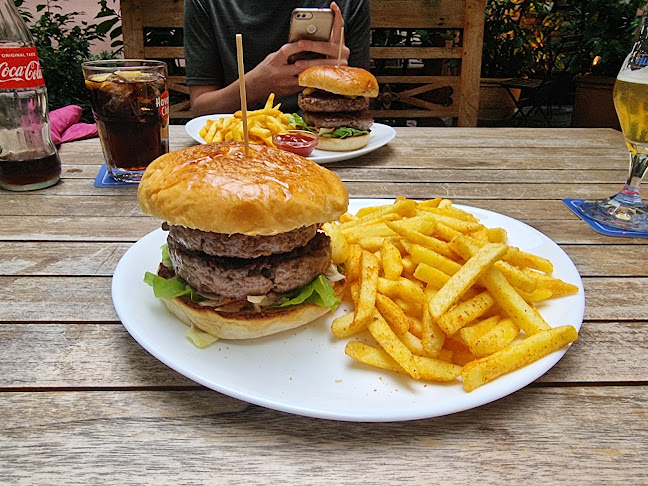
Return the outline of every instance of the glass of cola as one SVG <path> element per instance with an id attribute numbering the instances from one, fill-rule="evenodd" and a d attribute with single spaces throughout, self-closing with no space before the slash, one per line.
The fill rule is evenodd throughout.
<path id="1" fill-rule="evenodd" d="M 108 172 L 115 180 L 138 183 L 149 162 L 168 152 L 169 98 L 167 87 L 167 66 L 165 62 L 149 60 L 117 59 L 86 62 L 82 64 L 86 85 L 90 94 L 92 108 L 102 146 Z"/>

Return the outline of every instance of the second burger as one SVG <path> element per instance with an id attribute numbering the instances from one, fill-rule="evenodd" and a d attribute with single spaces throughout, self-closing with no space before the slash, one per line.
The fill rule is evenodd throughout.
<path id="1" fill-rule="evenodd" d="M 298 101 L 299 106 L 303 111 L 303 122 L 309 130 L 318 131 L 319 137 L 318 149 L 332 151 L 347 151 L 359 149 L 367 145 L 370 137 L 370 129 L 373 124 L 373 119 L 368 110 L 369 98 L 378 96 L 379 90 L 376 78 L 369 72 L 360 68 L 344 66 L 317 65 L 304 70 L 299 74 L 299 84 L 305 88 L 299 96 Z"/>

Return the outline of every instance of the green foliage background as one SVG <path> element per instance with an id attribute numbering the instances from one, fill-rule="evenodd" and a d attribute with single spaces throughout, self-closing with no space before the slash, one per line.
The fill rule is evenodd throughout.
<path id="1" fill-rule="evenodd" d="M 84 61 L 94 58 L 114 58 L 121 50 L 121 43 L 118 39 L 121 34 L 121 27 L 117 25 L 120 19 L 118 13 L 107 4 L 108 0 L 99 0 L 100 10 L 96 17 L 97 23 L 78 22 L 76 18 L 81 12 L 65 12 L 59 4 L 59 0 L 47 0 L 42 4 L 37 4 L 35 16 L 23 8 L 24 0 L 13 0 L 31 31 L 36 45 L 48 92 L 49 109 L 52 110 L 75 103 L 83 108 L 82 121 L 93 122 L 88 93 L 85 86 L 81 65 Z M 98 56 L 93 56 L 90 51 L 91 45 L 94 41 L 104 40 L 107 36 L 111 37 L 114 50 L 102 53 Z M 114 4 L 117 0 L 111 0 Z"/>

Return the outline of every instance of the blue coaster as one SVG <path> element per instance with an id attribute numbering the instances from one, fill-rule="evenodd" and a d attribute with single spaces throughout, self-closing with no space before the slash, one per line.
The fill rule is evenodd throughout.
<path id="1" fill-rule="evenodd" d="M 591 228 L 600 233 L 609 236 L 631 237 L 648 238 L 648 232 L 629 231 L 610 227 L 593 220 L 584 215 L 578 210 L 578 206 L 583 199 L 566 198 L 562 200 L 570 210 L 571 209 L 576 215 L 587 223 Z"/>
<path id="2" fill-rule="evenodd" d="M 110 187 L 124 185 L 137 185 L 137 182 L 130 182 L 118 181 L 113 178 L 107 170 L 106 164 L 102 164 L 99 172 L 95 180 L 94 185 L 96 187 Z"/>

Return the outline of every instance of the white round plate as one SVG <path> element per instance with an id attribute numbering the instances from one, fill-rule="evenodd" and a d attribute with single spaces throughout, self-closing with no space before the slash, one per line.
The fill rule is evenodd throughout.
<path id="1" fill-rule="evenodd" d="M 469 393 L 465 392 L 460 381 L 447 384 L 419 382 L 398 374 L 366 366 L 347 357 L 344 352 L 347 339 L 339 340 L 331 336 L 330 325 L 334 316 L 326 316 L 305 327 L 260 339 L 240 341 L 219 341 L 204 349 L 198 349 L 185 338 L 186 326 L 168 312 L 143 279 L 145 271 L 155 272 L 161 257 L 160 246 L 166 242 L 166 232 L 158 229 L 142 238 L 124 254 L 115 271 L 112 284 L 113 303 L 127 331 L 152 355 L 181 374 L 209 388 L 235 398 L 276 410 L 312 417 L 350 421 L 373 422 L 411 420 L 445 415 L 473 408 L 496 400 L 524 387 L 548 371 L 564 354 L 566 347 L 524 368 L 503 376 Z M 487 227 L 501 227 L 507 230 L 510 244 L 524 250 L 550 259 L 555 267 L 554 275 L 581 288 L 578 294 L 552 299 L 539 306 L 542 315 L 551 326 L 570 324 L 580 329 L 584 311 L 584 294 L 582 282 L 576 267 L 564 251 L 546 236 L 520 221 L 486 210 L 462 207 L 476 215 Z M 348 210 L 353 213 L 363 207 L 390 203 L 394 200 L 352 199 Z M 336 310 L 336 315 L 351 311 L 353 305 L 345 302 Z"/>
<path id="2" fill-rule="evenodd" d="M 373 151 L 385 145 L 395 137 L 395 131 L 392 127 L 378 123 L 374 123 L 371 129 L 369 143 L 364 147 L 357 150 L 345 152 L 334 152 L 315 149 L 312 154 L 307 158 L 320 164 L 341 161 L 351 159 Z M 195 118 L 186 123 L 185 127 L 186 133 L 199 143 L 204 144 L 207 142 L 199 135 L 200 130 L 206 123 L 208 119 L 212 120 L 216 120 L 222 117 L 231 117 L 231 114 L 215 114 L 213 115 L 207 115 Z"/>

